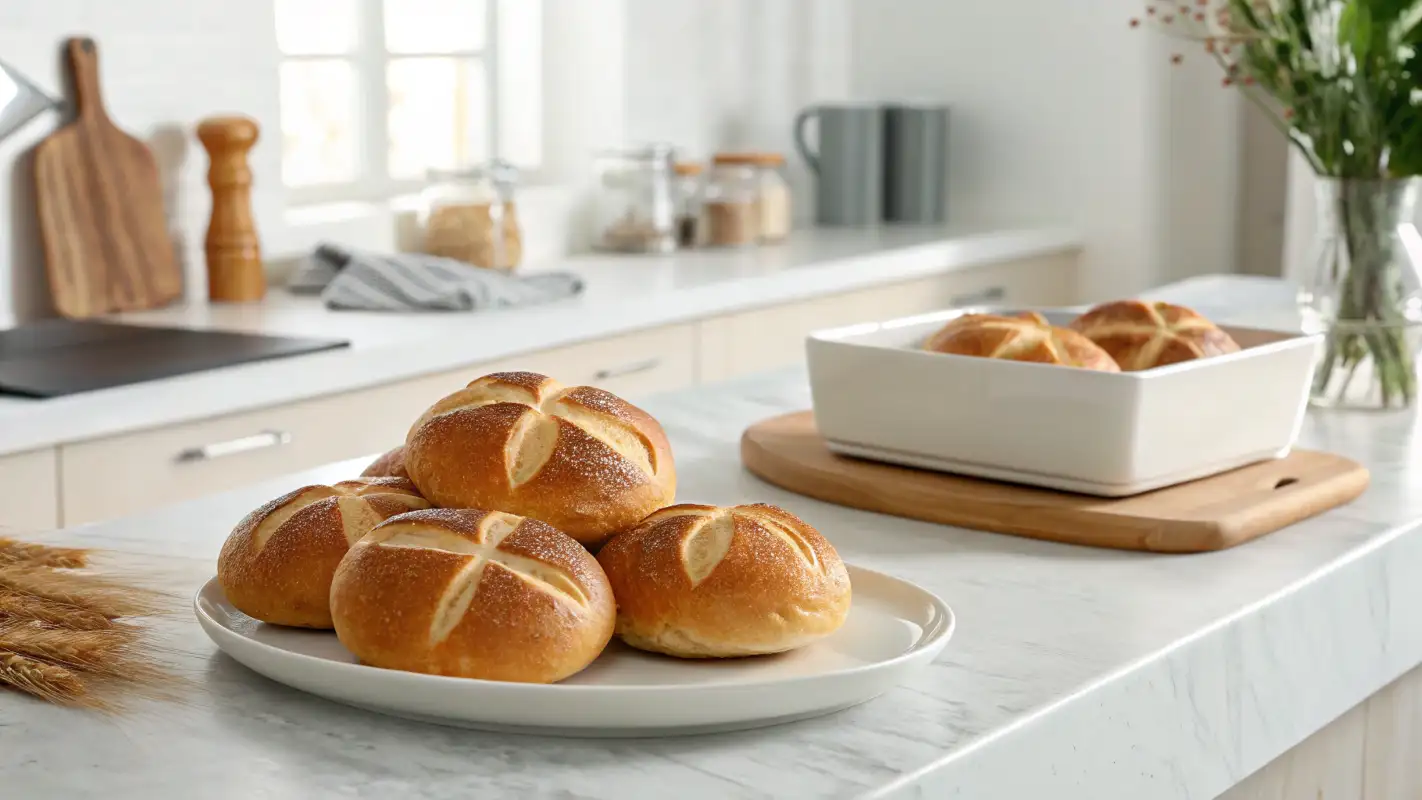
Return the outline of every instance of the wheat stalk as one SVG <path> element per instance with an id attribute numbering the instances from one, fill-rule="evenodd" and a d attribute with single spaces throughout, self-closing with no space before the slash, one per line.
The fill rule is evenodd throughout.
<path id="1" fill-rule="evenodd" d="M 132 673 L 137 665 L 134 644 L 137 637 L 134 628 L 117 627 L 106 630 L 78 631 L 47 627 L 40 623 L 28 622 L 0 626 L 0 650 L 8 651 L 96 674 L 119 677 Z"/>
<path id="2" fill-rule="evenodd" d="M 13 592 L 89 609 L 108 618 L 155 615 L 164 610 L 166 595 L 153 590 L 130 586 L 96 576 L 35 568 L 22 564 L 0 565 L 0 586 Z"/>
<path id="3" fill-rule="evenodd" d="M 53 626 L 83 631 L 110 629 L 116 624 L 102 614 L 85 608 L 0 588 L 0 624 L 6 620 L 34 620 Z"/>
<path id="4" fill-rule="evenodd" d="M 5 685 L 49 702 L 63 704 L 85 704 L 93 706 L 103 706 L 98 700 L 90 696 L 85 685 L 78 676 L 68 669 L 31 658 L 16 652 L 0 649 L 0 685 Z"/>
<path id="5" fill-rule="evenodd" d="M 41 544 L 21 541 L 5 537 L 0 537 L 0 564 L 9 563 L 22 563 L 30 565 L 64 569 L 81 569 L 88 565 L 88 551 L 82 549 L 53 547 Z"/>

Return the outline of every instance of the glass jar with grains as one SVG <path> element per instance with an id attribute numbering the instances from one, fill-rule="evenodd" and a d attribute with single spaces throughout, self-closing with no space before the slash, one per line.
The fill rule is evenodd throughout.
<path id="1" fill-rule="evenodd" d="M 783 241 L 790 233 L 792 222 L 792 205 L 790 188 L 784 173 L 785 160 L 783 155 L 776 153 L 756 153 L 759 185 L 759 229 L 761 242 L 771 243 Z"/>
<path id="2" fill-rule="evenodd" d="M 702 178 L 703 168 L 701 164 L 689 162 L 676 162 L 674 166 L 675 178 L 675 196 L 677 223 L 677 245 L 682 248 L 692 248 L 701 244 L 704 226 L 702 222 Z"/>
<path id="3" fill-rule="evenodd" d="M 714 247 L 737 247 L 755 244 L 759 238 L 758 177 L 755 162 L 745 154 L 724 153 L 715 155 L 704 193 L 704 218 L 707 228 L 706 243 Z"/>
<path id="4" fill-rule="evenodd" d="M 509 271 L 517 267 L 521 259 L 521 236 L 514 199 L 518 171 L 506 162 L 494 161 L 483 167 L 448 172 L 434 171 L 430 173 L 431 185 L 423 192 L 419 220 L 423 238 L 422 250 L 427 253 L 454 259 L 480 267 Z"/>
<path id="5" fill-rule="evenodd" d="M 651 145 L 631 150 L 602 152 L 595 157 L 595 170 L 598 176 L 597 225 L 594 244 L 598 249 L 610 251 L 666 253 L 676 249 L 676 223 L 672 189 L 672 148 L 666 145 Z"/>

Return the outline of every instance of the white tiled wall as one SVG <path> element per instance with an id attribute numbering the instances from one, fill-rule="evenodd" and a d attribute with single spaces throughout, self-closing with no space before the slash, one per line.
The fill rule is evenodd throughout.
<path id="1" fill-rule="evenodd" d="M 118 125 L 152 146 L 163 170 L 175 229 L 180 232 L 192 291 L 203 293 L 200 252 L 209 202 L 205 182 L 207 158 L 193 133 L 197 121 L 210 114 L 240 112 L 257 118 L 266 133 L 252 154 L 258 226 L 278 226 L 282 209 L 279 176 L 275 45 L 269 0 L 7 0 L 0 2 L 0 57 L 54 95 L 66 96 L 66 70 L 61 68 L 60 44 L 67 36 L 87 34 L 98 41 L 102 83 L 110 115 Z M 33 173 L 28 151 L 62 122 L 57 114 L 46 114 L 0 145 L 0 327 L 45 312 L 48 300 L 33 211 Z"/>

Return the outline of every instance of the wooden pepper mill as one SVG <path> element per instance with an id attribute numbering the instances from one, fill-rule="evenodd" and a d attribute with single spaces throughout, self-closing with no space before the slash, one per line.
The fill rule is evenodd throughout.
<path id="1" fill-rule="evenodd" d="M 211 217 L 205 240 L 205 250 L 210 300 L 217 302 L 252 302 L 263 299 L 266 288 L 258 238 L 252 214 L 251 199 L 252 174 L 248 162 L 248 154 L 258 139 L 259 129 L 255 121 L 242 115 L 207 118 L 198 125 L 197 136 L 209 154 L 210 164 L 208 180 L 212 195 Z"/>

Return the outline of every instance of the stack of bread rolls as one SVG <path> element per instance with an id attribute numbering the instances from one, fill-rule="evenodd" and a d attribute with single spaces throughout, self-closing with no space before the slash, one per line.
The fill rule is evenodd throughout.
<path id="1" fill-rule="evenodd" d="M 931 352 L 1053 364 L 1107 372 L 1139 371 L 1181 362 L 1238 352 L 1239 347 L 1229 334 L 1192 309 L 1163 302 L 1124 300 L 1099 304 L 1064 327 L 1053 326 L 1042 316 L 1032 311 L 1010 316 L 968 314 L 954 318 L 927 339 L 922 347 Z"/>
<path id="2" fill-rule="evenodd" d="M 555 682 L 581 671 L 602 653 L 614 634 L 633 648 L 684 658 L 748 657 L 800 648 L 835 631 L 847 617 L 851 593 L 847 570 L 830 543 L 807 523 L 776 507 L 675 505 L 676 475 L 671 449 L 660 424 L 647 413 L 606 391 L 588 386 L 568 387 L 535 372 L 506 372 L 484 376 L 434 403 L 411 427 L 405 442 L 371 463 L 361 478 L 329 486 L 305 486 L 254 511 L 236 526 L 219 557 L 218 578 L 233 606 L 264 623 L 334 630 L 342 643 L 365 665 L 439 675 L 519 682 Z"/>

